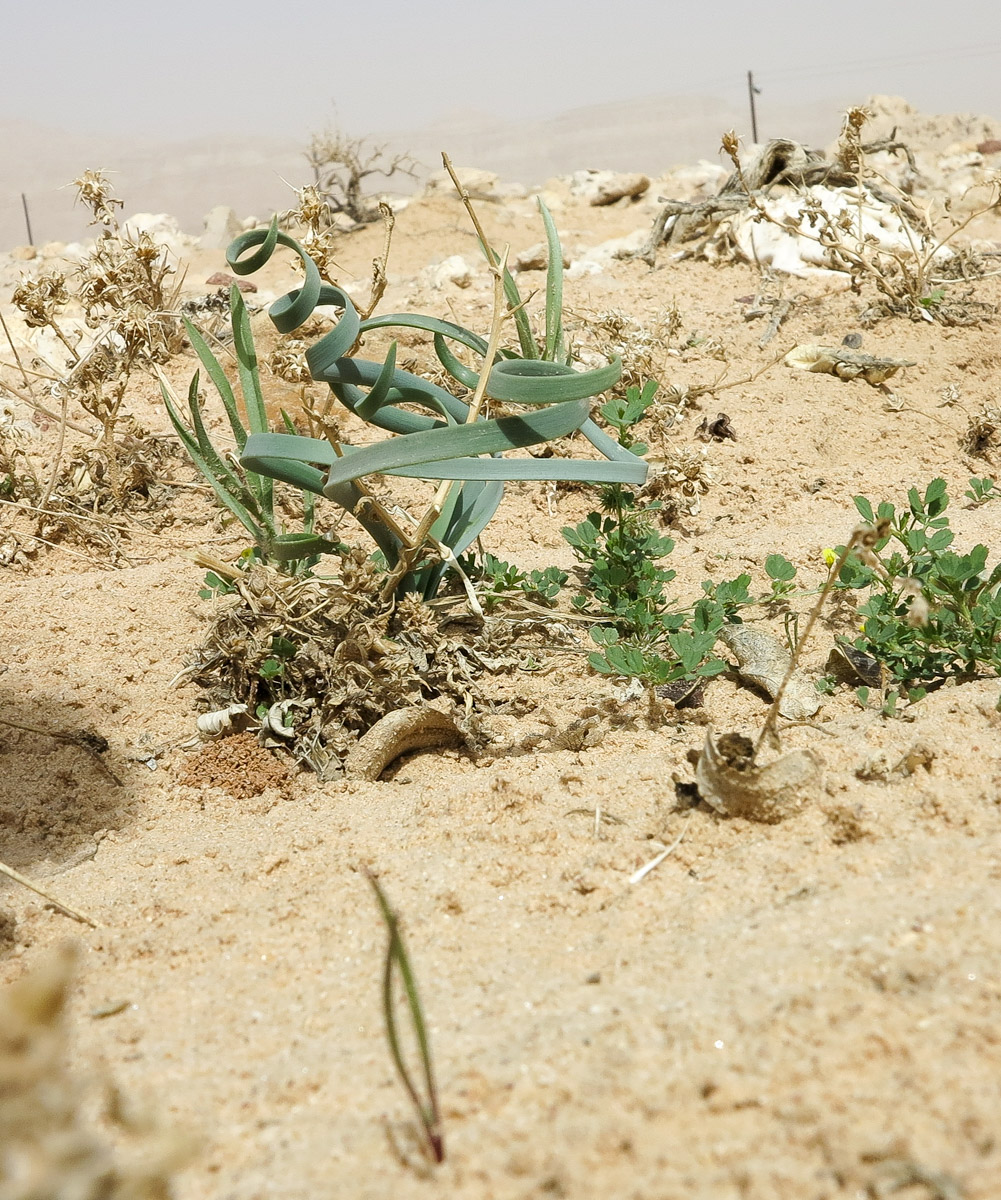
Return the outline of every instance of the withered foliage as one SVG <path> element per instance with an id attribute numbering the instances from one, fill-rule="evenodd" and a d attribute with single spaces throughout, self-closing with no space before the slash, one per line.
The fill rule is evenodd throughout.
<path id="1" fill-rule="evenodd" d="M 1001 441 L 1001 407 L 993 404 L 984 404 L 980 412 L 970 417 L 966 430 L 960 441 L 963 451 L 973 457 L 984 459 L 993 464 L 995 454 Z"/>
<path id="2" fill-rule="evenodd" d="M 225 600 L 185 673 L 206 690 L 205 707 L 215 709 L 242 702 L 262 720 L 269 710 L 280 712 L 283 727 L 274 738 L 274 717 L 268 723 L 273 741 L 326 779 L 340 774 L 340 762 L 359 737 L 387 713 L 421 702 L 446 699 L 465 732 L 472 732 L 471 722 L 481 698 L 478 680 L 484 670 L 498 671 L 516 665 L 495 639 L 504 638 L 487 622 L 478 630 L 440 628 L 434 612 L 419 599 L 408 597 L 394 606 L 379 599 L 385 575 L 359 550 L 344 555 L 340 577 L 334 582 L 310 578 L 291 579 L 261 564 L 254 564 L 235 581 L 236 595 Z"/>
<path id="3" fill-rule="evenodd" d="M 365 193 L 365 180 L 372 176 L 380 176 L 387 179 L 399 173 L 412 178 L 416 175 L 417 162 L 407 153 L 390 154 L 385 145 L 370 145 L 362 138 L 352 138 L 342 131 L 329 129 L 313 135 L 306 150 L 306 158 L 314 176 L 314 184 L 308 189 L 329 214 L 344 214 L 357 224 L 367 224 L 380 220 L 379 205 Z"/>
<path id="4" fill-rule="evenodd" d="M 708 462 L 707 446 L 697 446 L 668 446 L 662 455 L 654 458 L 647 482 L 637 493 L 645 501 L 658 501 L 660 505 L 659 515 L 664 522 L 669 524 L 680 516 L 690 516 L 700 512 L 701 497 L 709 491 L 715 479 Z"/>
<path id="5" fill-rule="evenodd" d="M 308 185 L 296 190 L 296 205 L 279 216 L 282 228 L 297 227 L 300 231 L 300 239 L 303 247 L 313 260 L 322 278 L 330 283 L 334 283 L 338 265 L 335 256 L 335 250 L 340 232 L 333 222 L 334 212 L 340 210 L 333 209 L 315 185 Z"/>
<path id="6" fill-rule="evenodd" d="M 649 324 L 642 323 L 619 309 L 611 309 L 579 315 L 569 330 L 575 356 L 587 364 L 608 361 L 615 357 L 622 359 L 622 374 L 618 382 L 609 390 L 608 395 L 624 397 L 630 386 L 642 387 L 649 379 L 662 379 L 665 373 L 669 347 L 681 330 L 681 315 L 676 307 L 659 311 Z"/>
<path id="7" fill-rule="evenodd" d="M 302 338 L 287 335 L 279 337 L 274 348 L 267 357 L 267 365 L 274 375 L 291 384 L 310 384 L 312 380 L 306 358 L 307 342 Z"/>
<path id="8" fill-rule="evenodd" d="M 35 278 L 23 278 L 11 297 L 31 328 L 49 327 L 70 355 L 65 372 L 53 385 L 102 423 L 102 445 L 113 495 L 122 492 L 116 434 L 129 381 L 135 370 L 152 371 L 183 347 L 183 330 L 177 311 L 180 289 L 166 252 L 147 232 L 120 225 L 115 211 L 122 202 L 113 196 L 110 183 L 100 171 L 87 171 L 74 182 L 79 200 L 92 210 L 93 222 L 102 227 L 92 247 L 72 273 L 50 271 Z M 77 307 L 93 336 L 65 329 L 64 313 L 71 306 Z"/>

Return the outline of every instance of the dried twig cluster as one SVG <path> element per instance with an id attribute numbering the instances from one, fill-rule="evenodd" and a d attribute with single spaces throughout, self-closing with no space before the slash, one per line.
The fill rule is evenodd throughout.
<path id="1" fill-rule="evenodd" d="M 181 348 L 183 331 L 176 311 L 180 288 L 165 250 L 145 231 L 135 232 L 119 223 L 116 211 L 123 203 L 113 195 L 110 183 L 102 172 L 87 170 L 74 182 L 79 199 L 92 211 L 93 223 L 101 227 L 93 247 L 73 272 L 51 271 L 21 281 L 12 298 L 29 328 L 48 327 L 70 355 L 67 365 L 49 380 L 52 395 L 64 405 L 71 398 L 102 424 L 100 449 L 106 462 L 112 494 L 121 497 L 124 486 L 115 434 L 129 382 L 134 370 L 151 370 Z M 75 331 L 63 319 L 70 306 L 78 307 L 93 337 Z"/>

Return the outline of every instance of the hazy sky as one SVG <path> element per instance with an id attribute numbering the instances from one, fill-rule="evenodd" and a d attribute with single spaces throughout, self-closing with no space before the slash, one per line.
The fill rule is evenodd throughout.
<path id="1" fill-rule="evenodd" d="M 404 0 L 267 4 L 259 0 L 172 0 L 164 5 L 120 0 L 14 0 L 4 5 L 2 37 L 7 51 L 0 77 L 0 119 L 28 119 L 74 132 L 186 138 L 212 132 L 285 134 L 301 140 L 306 133 L 338 122 L 351 133 L 418 127 L 442 116 L 470 110 L 500 116 L 548 116 L 569 108 L 654 94 L 705 95 L 740 101 L 746 94 L 746 70 L 754 69 L 763 115 L 770 100 L 861 99 L 873 91 L 901 94 L 924 111 L 973 111 L 1001 117 L 1001 0 L 827 2 L 823 0 L 660 0 L 656 2 L 573 0 Z"/>

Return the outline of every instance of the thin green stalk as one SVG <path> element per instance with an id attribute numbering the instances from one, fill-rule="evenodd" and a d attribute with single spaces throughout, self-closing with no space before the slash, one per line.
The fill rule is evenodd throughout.
<path id="1" fill-rule="evenodd" d="M 426 1025 L 415 979 L 399 928 L 399 921 L 375 875 L 366 869 L 365 873 L 374 891 L 389 935 L 382 984 L 382 998 L 388 1045 L 398 1074 L 415 1110 L 424 1139 L 425 1152 L 434 1163 L 444 1162 L 445 1153 L 440 1110 Z M 403 1055 L 397 1023 L 393 993 L 394 972 L 399 972 L 420 1057 L 423 1095 L 414 1081 Z"/>

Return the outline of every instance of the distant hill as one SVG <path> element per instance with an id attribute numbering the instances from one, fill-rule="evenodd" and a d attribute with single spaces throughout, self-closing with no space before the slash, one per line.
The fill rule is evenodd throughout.
<path id="1" fill-rule="evenodd" d="M 252 214 L 262 218 L 291 204 L 291 192 L 283 180 L 299 185 L 309 180 L 302 145 L 290 139 L 224 136 L 155 143 L 95 135 L 82 138 L 27 122 L 0 120 L 3 156 L 0 168 L 0 247 L 7 248 L 27 241 L 20 193 L 27 194 L 35 243 L 72 240 L 86 235 L 86 217 L 73 203 L 73 189 L 62 187 L 88 166 L 110 170 L 127 215 L 137 211 L 170 212 L 188 233 L 200 233 L 204 214 L 215 205 L 230 205 L 242 218 Z M 543 120 L 512 121 L 466 111 L 423 128 L 373 135 L 373 140 L 413 153 L 427 172 L 440 168 L 440 151 L 446 148 L 457 165 L 478 166 L 495 172 L 504 180 L 539 185 L 551 176 L 589 167 L 659 173 L 673 165 L 717 156 L 720 134 L 731 127 L 749 139 L 749 114 L 710 97 L 654 97 L 574 109 Z M 839 130 L 843 103 L 832 101 L 762 110 L 760 137 L 784 136 L 820 146 L 831 142 Z M 416 185 L 394 176 L 393 188 L 404 193 Z"/>

